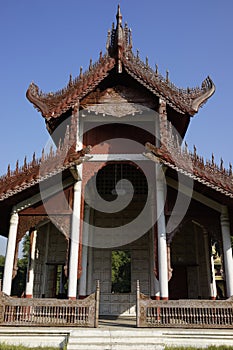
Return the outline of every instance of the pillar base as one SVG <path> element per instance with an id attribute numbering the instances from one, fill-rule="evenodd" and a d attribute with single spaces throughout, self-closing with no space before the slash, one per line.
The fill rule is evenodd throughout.
<path id="1" fill-rule="evenodd" d="M 169 298 L 167 297 L 161 297 L 160 300 L 169 300 Z"/>
<path id="2" fill-rule="evenodd" d="M 26 293 L 25 298 L 33 298 L 33 295 L 31 294 L 27 294 Z"/>
<path id="3" fill-rule="evenodd" d="M 78 298 L 74 297 L 68 297 L 69 300 L 76 300 Z"/>

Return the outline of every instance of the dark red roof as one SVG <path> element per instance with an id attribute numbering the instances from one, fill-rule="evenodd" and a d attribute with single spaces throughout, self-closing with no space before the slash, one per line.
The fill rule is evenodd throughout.
<path id="1" fill-rule="evenodd" d="M 107 50 L 105 55 L 100 54 L 100 58 L 93 66 L 91 62 L 89 69 L 85 74 L 80 73 L 78 77 L 74 79 L 70 78 L 68 85 L 63 89 L 54 93 L 45 93 L 41 92 L 36 84 L 31 83 L 26 93 L 27 97 L 42 114 L 48 123 L 51 118 L 57 118 L 63 113 L 72 108 L 85 96 L 96 88 L 100 82 L 108 76 L 113 69 L 119 74 L 124 70 L 131 76 L 155 95 L 164 98 L 171 107 L 183 114 L 194 115 L 202 104 L 215 92 L 215 86 L 212 80 L 208 76 L 203 82 L 201 88 L 187 89 L 180 89 L 170 82 L 168 76 L 164 77 L 159 74 L 157 69 L 154 71 L 148 64 L 141 61 L 137 55 L 135 56 L 132 51 L 132 43 L 131 32 L 127 25 L 122 26 L 122 17 L 119 6 L 118 8 L 116 28 L 112 28 L 108 35 Z"/>
<path id="2" fill-rule="evenodd" d="M 56 151 L 51 150 L 49 154 L 45 155 L 42 152 L 42 156 L 40 159 L 36 159 L 33 156 L 33 160 L 29 163 L 26 162 L 26 158 L 23 166 L 19 168 L 18 165 L 18 161 L 16 164 L 16 169 L 12 172 L 8 165 L 8 171 L 6 175 L 0 177 L 0 202 L 5 200 L 10 197 L 46 180 L 52 177 L 77 164 L 79 164 L 85 159 L 85 155 L 89 152 L 89 149 L 82 150 L 77 152 L 74 151 L 73 147 L 69 148 L 65 144 L 62 146 L 57 148 Z"/>
<path id="3" fill-rule="evenodd" d="M 212 161 L 208 161 L 204 162 L 203 158 L 197 155 L 195 150 L 194 153 L 188 151 L 187 147 L 182 148 L 178 143 L 174 142 L 170 142 L 166 146 L 164 145 L 158 148 L 151 144 L 147 143 L 146 148 L 151 153 L 147 153 L 148 157 L 156 162 L 160 163 L 184 175 L 189 177 L 198 182 L 230 198 L 233 198 L 233 184 L 232 165 L 228 170 L 223 167 L 222 160 L 220 166 L 216 165 L 213 157 Z M 152 157 L 149 155 L 152 154 Z"/>

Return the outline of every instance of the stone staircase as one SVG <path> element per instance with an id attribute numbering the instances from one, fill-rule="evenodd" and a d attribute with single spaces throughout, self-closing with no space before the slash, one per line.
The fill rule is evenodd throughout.
<path id="1" fill-rule="evenodd" d="M 122 328 L 119 329 L 111 327 L 112 328 L 82 329 L 71 330 L 67 346 L 67 350 L 130 350 L 160 350 L 164 349 L 165 345 L 176 346 L 182 346 L 205 347 L 209 345 L 224 345 L 233 346 L 233 330 L 210 330 L 202 329 L 198 330 L 172 329 L 152 329 Z"/>
<path id="2" fill-rule="evenodd" d="M 71 332 L 67 346 L 67 350 L 124 350 L 133 349 L 142 350 L 148 349 L 155 350 L 161 350 L 164 348 L 163 344 L 159 344 L 149 335 L 142 331 L 138 332 L 135 330 L 97 329 L 90 331 L 82 329 L 84 330 L 76 330 Z"/>
<path id="3" fill-rule="evenodd" d="M 48 327 L 0 327 L 0 343 L 5 343 L 15 345 L 23 344 L 27 346 L 35 347 L 40 346 L 53 346 L 62 349 L 67 343 L 67 350 L 156 350 L 163 350 L 165 345 L 172 346 L 185 346 L 200 347 L 204 348 L 210 345 L 214 345 L 218 346 L 223 345 L 229 346 L 233 349 L 233 329 L 190 329 L 160 328 L 156 329 L 142 328 L 136 328 L 135 323 L 123 322 L 119 323 L 108 320 L 101 320 L 99 328 L 84 328 L 64 327 L 60 328 Z"/>

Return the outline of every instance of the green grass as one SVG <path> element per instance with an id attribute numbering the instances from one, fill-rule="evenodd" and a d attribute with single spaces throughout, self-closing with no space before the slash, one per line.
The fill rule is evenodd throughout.
<path id="1" fill-rule="evenodd" d="M 175 347 L 175 346 L 172 347 L 166 346 L 164 350 L 208 350 L 233 350 L 233 346 L 217 346 L 199 347 L 185 347 L 179 346 Z M 0 350 L 60 350 L 59 348 L 53 347 L 28 347 L 21 345 L 14 345 L 0 344 Z"/>
<path id="2" fill-rule="evenodd" d="M 172 347 L 166 346 L 164 350 L 204 350 L 202 349 L 207 350 L 233 350 L 233 346 L 217 346 L 211 345 L 213 346 L 203 347 L 181 347 L 183 346 Z"/>
<path id="3" fill-rule="evenodd" d="M 31 349 L 36 350 L 60 350 L 59 348 L 53 347 L 28 347 L 21 345 L 14 345 L 0 344 L 0 350 L 33 350 Z"/>

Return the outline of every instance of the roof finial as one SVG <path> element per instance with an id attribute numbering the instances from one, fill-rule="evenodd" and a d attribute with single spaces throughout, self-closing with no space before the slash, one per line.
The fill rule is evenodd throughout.
<path id="1" fill-rule="evenodd" d="M 129 29 L 129 47 L 131 50 L 133 45 L 132 40 L 132 31 L 133 30 Z"/>
<path id="2" fill-rule="evenodd" d="M 93 66 L 92 59 L 90 59 L 89 70 L 90 72 L 92 70 Z"/>
<path id="3" fill-rule="evenodd" d="M 81 65 L 80 70 L 79 78 L 82 78 L 83 76 L 83 67 Z"/>
<path id="4" fill-rule="evenodd" d="M 222 172 L 224 168 L 223 165 L 223 159 L 221 157 L 220 162 L 220 169 Z"/>
<path id="5" fill-rule="evenodd" d="M 8 163 L 7 173 L 7 177 L 10 177 L 11 175 L 10 163 L 9 165 Z"/>
<path id="6" fill-rule="evenodd" d="M 68 87 L 71 87 L 73 82 L 72 75 L 71 73 L 69 79 Z"/>
<path id="7" fill-rule="evenodd" d="M 19 161 L 18 160 L 16 161 L 15 174 L 18 174 L 19 170 Z"/>
<path id="8" fill-rule="evenodd" d="M 106 48 L 108 51 L 111 44 L 111 30 L 108 30 L 108 34 L 107 39 Z"/>
<path id="9" fill-rule="evenodd" d="M 116 17 L 117 21 L 117 26 L 118 26 L 122 24 L 122 15 L 120 9 L 120 4 L 118 4 L 118 8 Z"/>
<path id="10" fill-rule="evenodd" d="M 229 163 L 229 175 L 232 176 L 232 165 L 233 164 Z"/>

